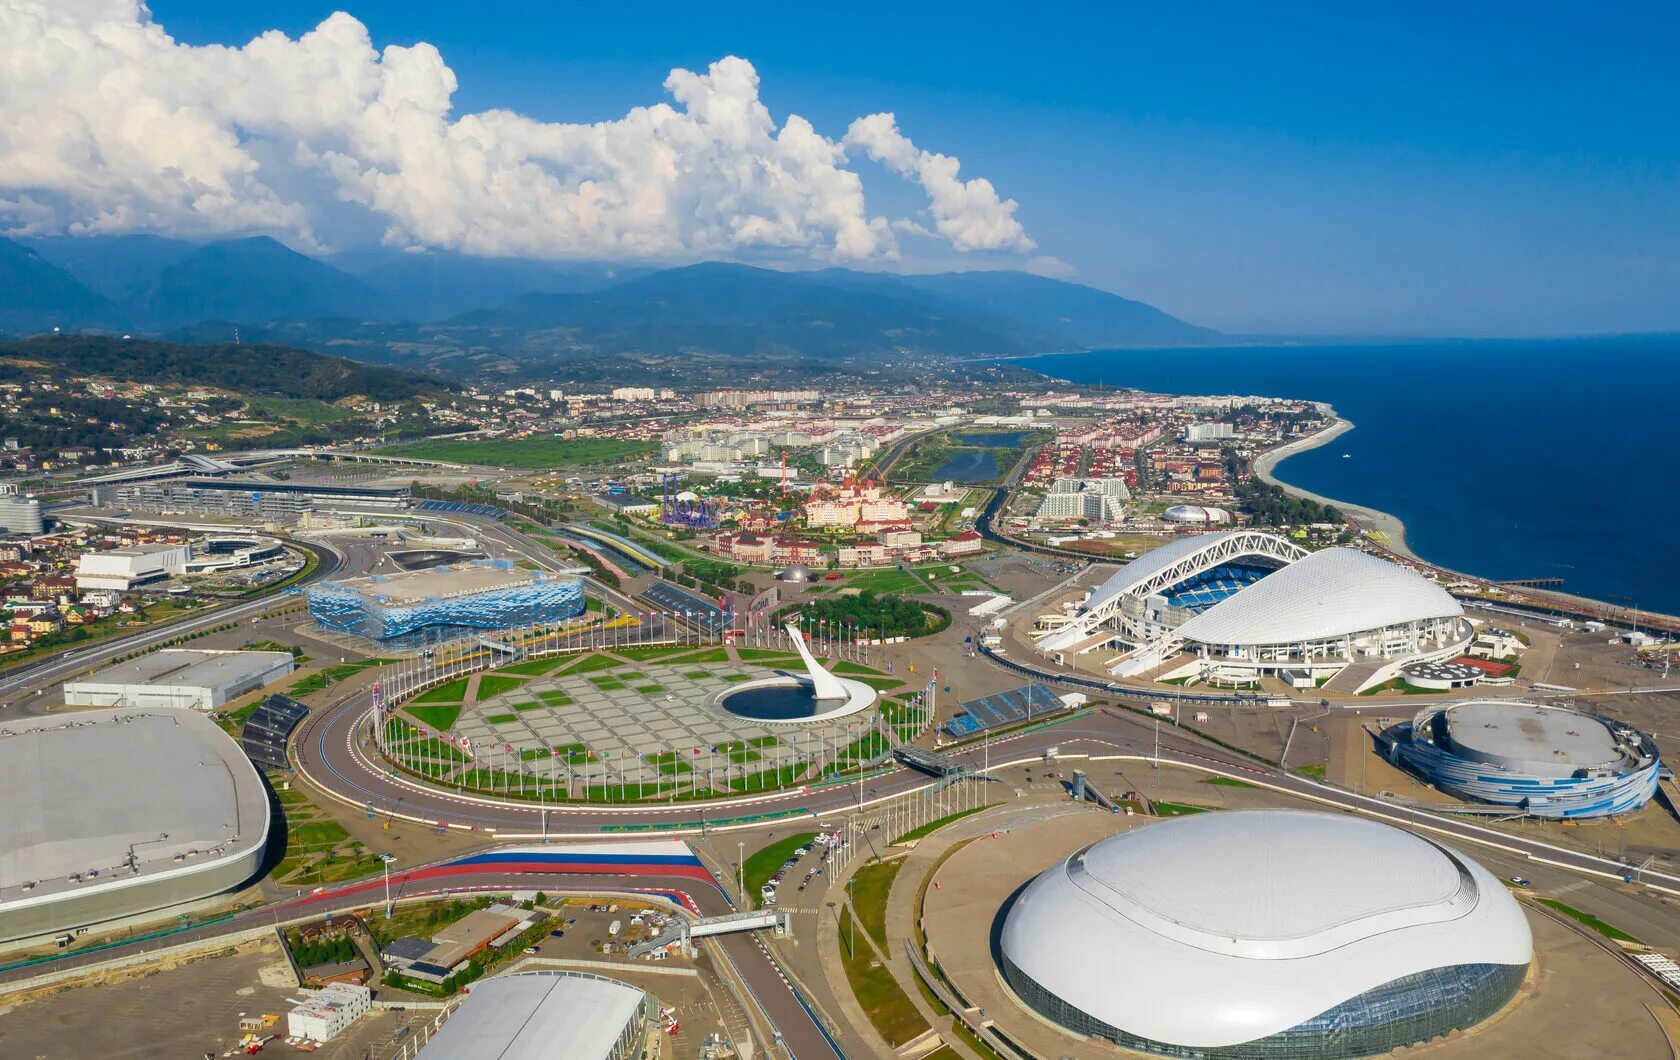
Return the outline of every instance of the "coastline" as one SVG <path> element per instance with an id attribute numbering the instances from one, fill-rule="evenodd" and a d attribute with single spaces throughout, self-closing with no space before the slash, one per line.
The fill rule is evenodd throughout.
<path id="1" fill-rule="evenodd" d="M 1325 445 L 1355 427 L 1351 421 L 1338 417 L 1334 424 L 1312 435 L 1266 451 L 1253 461 L 1255 476 L 1293 496 L 1335 506 L 1354 521 L 1375 543 L 1393 553 L 1418 563 L 1427 563 L 1411 551 L 1407 543 L 1404 522 L 1390 513 L 1342 500 L 1323 496 L 1292 485 L 1276 476 L 1275 469 L 1291 456 Z"/>

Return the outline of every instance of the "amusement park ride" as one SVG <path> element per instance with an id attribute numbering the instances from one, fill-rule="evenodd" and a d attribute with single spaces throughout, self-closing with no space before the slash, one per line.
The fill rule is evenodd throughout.
<path id="1" fill-rule="evenodd" d="M 715 503 L 680 489 L 678 476 L 674 474 L 665 474 L 662 480 L 662 492 L 660 520 L 664 525 L 694 529 L 712 529 L 720 525 Z"/>

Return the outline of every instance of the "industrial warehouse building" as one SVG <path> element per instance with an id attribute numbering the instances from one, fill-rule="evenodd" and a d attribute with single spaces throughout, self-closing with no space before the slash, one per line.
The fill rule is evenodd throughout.
<path id="1" fill-rule="evenodd" d="M 1041 617 L 1038 650 L 1062 660 L 1093 650 L 1112 654 L 1102 665 L 1112 674 L 1166 680 L 1193 678 L 1214 683 L 1247 684 L 1260 678 L 1293 675 L 1309 681 L 1326 680 L 1326 691 L 1352 694 L 1386 681 L 1407 665 L 1455 657 L 1467 648 L 1474 630 L 1455 598 L 1434 583 L 1401 565 L 1346 547 L 1310 552 L 1275 534 L 1243 530 L 1181 537 L 1128 563 L 1092 592 L 1073 614 Z"/>
<path id="2" fill-rule="evenodd" d="M 1386 824 L 1349 816 L 1287 809 L 1209 813 L 1142 826 L 1100 841 L 1045 871 L 1023 890 L 1007 913 L 1000 940 L 1004 980 L 1021 1003 L 1067 1030 L 1156 1055 L 1228 1060 L 1271 1057 L 1318 1060 L 1374 1055 L 1467 1029 L 1504 1007 L 1524 980 L 1533 954 L 1531 931 L 1518 902 L 1489 871 L 1450 848 Z"/>
<path id="3" fill-rule="evenodd" d="M 571 575 L 551 575 L 525 570 L 505 560 L 478 560 L 387 576 L 376 576 L 314 585 L 304 591 L 312 618 L 321 628 L 382 640 L 435 627 L 499 629 L 559 620 L 583 613 L 584 596 L 581 578 Z"/>
<path id="4" fill-rule="evenodd" d="M 1572 819 L 1612 816 L 1638 811 L 1655 795 L 1662 763 L 1653 738 L 1625 723 L 1563 706 L 1528 702 L 1487 700 L 1432 705 L 1382 736 L 1390 759 L 1438 788 L 1469 801 L 1489 805 L 1516 807 L 1537 818 Z"/>
<path id="5" fill-rule="evenodd" d="M 625 1060 L 642 1055 L 643 1041 L 658 1017 L 657 1002 L 642 990 L 616 981 L 584 973 L 557 971 L 532 971 L 499 976 L 475 983 L 466 999 L 449 1013 L 445 1022 L 417 1054 L 417 1060 Z"/>
<path id="6" fill-rule="evenodd" d="M 290 652 L 186 649 L 172 648 L 147 653 L 64 685 L 65 703 L 72 706 L 134 707 L 157 708 L 169 707 L 211 711 L 242 695 L 261 688 L 293 672 L 295 661 Z"/>
<path id="7" fill-rule="evenodd" d="M 79 557 L 76 581 L 78 590 L 109 589 L 127 591 L 141 585 L 162 581 L 185 572 L 192 557 L 191 546 L 185 543 L 154 543 L 83 554 Z"/>
<path id="8" fill-rule="evenodd" d="M 0 723 L 0 806 L 5 807 L 6 841 L 0 845 L 0 943 L 51 935 L 162 911 L 239 887 L 254 875 L 262 863 L 270 826 L 269 795 L 259 774 L 232 739 L 204 715 L 189 710 L 95 710 Z"/>

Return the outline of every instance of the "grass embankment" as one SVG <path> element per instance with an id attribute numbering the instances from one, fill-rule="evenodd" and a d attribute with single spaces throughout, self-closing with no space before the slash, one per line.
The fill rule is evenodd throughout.
<path id="1" fill-rule="evenodd" d="M 311 886 L 356 878 L 378 871 L 380 860 L 297 789 L 281 790 L 276 775 L 270 774 L 286 827 L 286 846 L 284 855 L 269 877 L 278 885 Z"/>
<path id="2" fill-rule="evenodd" d="M 854 940 L 850 933 L 857 929 L 849 908 L 841 908 L 839 916 L 839 941 L 841 957 L 849 987 L 875 1028 L 891 1046 L 900 1046 L 927 1031 L 930 1026 L 893 977 L 889 969 L 877 959 L 873 950 L 862 940 Z M 857 944 L 848 946 L 849 940 Z"/>
<path id="3" fill-rule="evenodd" d="M 962 810 L 922 825 L 892 840 L 893 845 L 901 843 L 918 840 L 947 825 L 957 820 L 991 808 L 988 804 Z"/>
<path id="4" fill-rule="evenodd" d="M 1601 935 L 1614 941 L 1639 944 L 1639 940 L 1592 915 L 1554 899 L 1538 898 L 1537 902 L 1595 931 Z"/>
<path id="5" fill-rule="evenodd" d="M 395 662 L 396 660 L 385 658 L 370 658 L 326 667 L 297 681 L 287 688 L 285 694 L 293 698 L 300 698 L 325 689 L 343 681 L 369 668 Z"/>
<path id="6" fill-rule="evenodd" d="M 848 888 L 860 922 L 868 934 L 884 949 L 888 944 L 886 930 L 886 909 L 891 888 L 905 859 L 901 857 L 888 861 L 873 861 L 857 869 Z"/>
<path id="7" fill-rule="evenodd" d="M 1217 786 L 1221 786 L 1245 789 L 1254 789 L 1255 785 L 1238 779 L 1215 775 L 1204 779 L 1201 783 Z"/>
<path id="8" fill-rule="evenodd" d="M 761 891 L 764 884 L 796 850 L 815 838 L 816 832 L 802 832 L 789 835 L 748 856 L 742 871 L 747 894 L 740 899 L 744 908 L 750 900 L 752 908 L 762 907 Z"/>
<path id="9" fill-rule="evenodd" d="M 469 464 L 528 469 L 567 467 L 619 462 L 649 455 L 659 450 L 657 443 L 593 438 L 566 439 L 546 437 L 532 438 L 435 439 L 383 448 L 379 452 L 391 455 Z"/>
<path id="10" fill-rule="evenodd" d="M 1157 816 L 1173 816 L 1186 815 L 1209 812 L 1212 808 L 1188 804 L 1184 804 L 1169 802 L 1156 802 L 1154 806 Z"/>

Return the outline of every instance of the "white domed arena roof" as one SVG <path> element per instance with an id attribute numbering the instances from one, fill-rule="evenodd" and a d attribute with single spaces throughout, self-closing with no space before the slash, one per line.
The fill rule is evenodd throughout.
<path id="1" fill-rule="evenodd" d="M 1425 619 L 1463 616 L 1462 607 L 1448 592 L 1409 569 L 1353 549 L 1336 547 L 1309 554 L 1226 599 L 1182 625 L 1177 632 L 1188 640 L 1209 644 L 1285 644 L 1353 634 Z"/>
<path id="2" fill-rule="evenodd" d="M 1495 876 L 1462 855 L 1401 829 L 1353 816 L 1286 810 L 1212 812 L 1139 827 L 1101 841 L 1041 874 L 1020 893 L 1004 924 L 1000 945 L 1009 964 L 1062 1002 L 1128 1035 L 1176 1046 L 1216 1049 L 1278 1034 L 1401 977 L 1462 965 L 1526 966 L 1532 957 L 1532 938 L 1521 908 Z"/>

